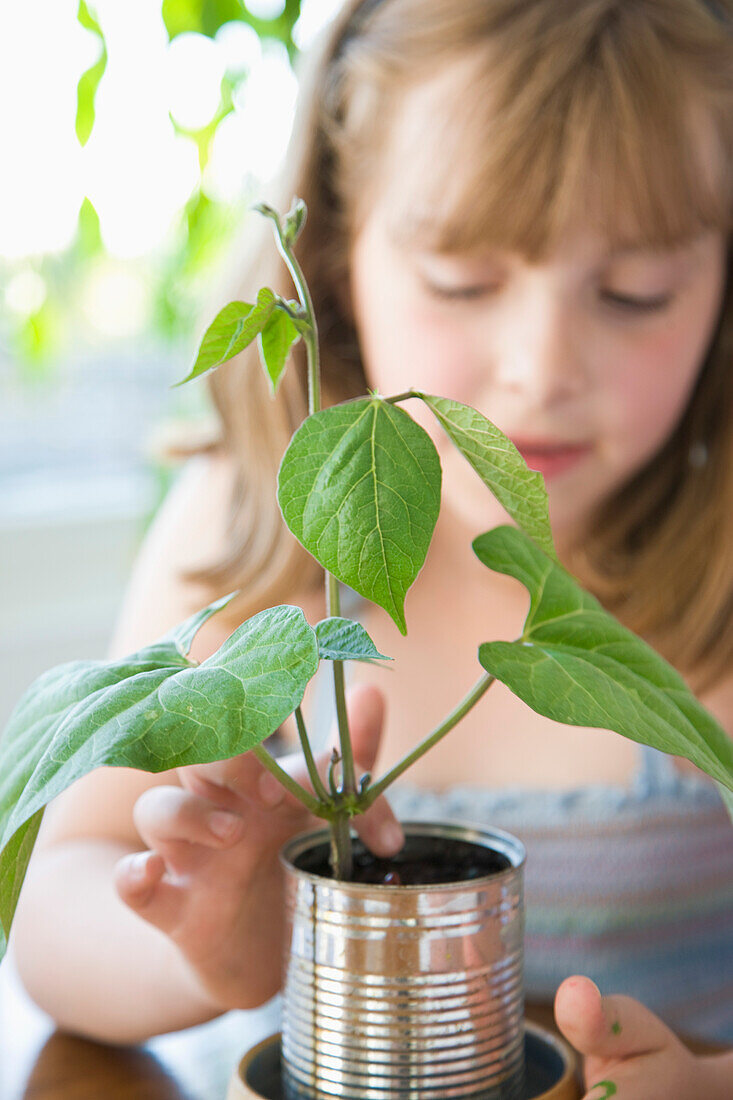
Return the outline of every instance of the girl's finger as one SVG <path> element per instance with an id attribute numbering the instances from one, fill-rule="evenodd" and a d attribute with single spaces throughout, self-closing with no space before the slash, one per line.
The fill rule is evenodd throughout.
<path id="1" fill-rule="evenodd" d="M 351 689 L 347 694 L 347 709 L 352 747 L 355 761 L 359 761 L 360 770 L 371 771 L 375 764 L 383 730 L 385 711 L 385 702 L 383 693 L 374 685 L 360 685 Z"/>
<path id="2" fill-rule="evenodd" d="M 264 769 L 251 751 L 225 760 L 212 762 L 204 765 L 192 765 L 178 769 L 178 776 L 183 786 L 197 795 L 210 798 L 229 809 L 236 810 L 241 798 L 253 803 L 261 803 L 259 785 L 263 775 Z"/>
<path id="3" fill-rule="evenodd" d="M 375 855 L 384 858 L 388 858 L 395 855 L 404 846 L 404 834 L 402 828 L 384 797 L 379 797 L 366 813 L 353 818 L 353 826 L 364 843 Z"/>
<path id="4" fill-rule="evenodd" d="M 184 888 L 166 881 L 163 877 L 166 871 L 164 860 L 158 853 L 147 851 L 127 855 L 117 862 L 114 869 L 114 884 L 118 895 L 125 904 L 144 919 L 165 933 L 170 935 L 180 923 L 183 911 L 185 896 Z"/>
<path id="5" fill-rule="evenodd" d="M 241 839 L 244 834 L 244 822 L 241 816 L 225 809 L 216 803 L 176 786 L 157 786 L 148 789 L 138 798 L 133 809 L 133 821 L 142 839 L 149 848 L 160 850 L 173 843 L 182 841 L 217 849 L 227 848 Z"/>
<path id="6" fill-rule="evenodd" d="M 581 1053 L 593 1059 L 620 1060 L 636 1055 L 650 1054 L 669 1046 L 681 1046 L 680 1042 L 671 1030 L 644 1005 L 630 997 L 622 995 L 601 996 L 597 986 L 588 977 L 574 976 L 565 980 L 558 989 L 555 1000 L 555 1017 L 558 1027 L 572 1045 Z"/>
<path id="7" fill-rule="evenodd" d="M 356 779 L 373 769 L 376 761 L 384 724 L 385 706 L 384 696 L 377 687 L 369 685 L 360 685 L 350 690 L 347 695 L 347 708 L 351 741 L 355 762 Z M 397 853 L 404 845 L 404 833 L 385 797 L 380 797 L 366 812 L 354 818 L 352 824 L 364 843 L 375 855 L 387 858 Z"/>

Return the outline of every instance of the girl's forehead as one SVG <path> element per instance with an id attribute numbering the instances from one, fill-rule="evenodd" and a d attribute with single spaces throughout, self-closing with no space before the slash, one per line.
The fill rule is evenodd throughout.
<path id="1" fill-rule="evenodd" d="M 712 117 L 688 98 L 678 108 L 638 111 L 630 118 L 610 100 L 599 80 L 557 86 L 543 105 L 498 87 L 484 56 L 480 65 L 472 57 L 401 89 L 388 111 L 389 124 L 383 131 L 373 190 L 364 204 L 380 204 L 393 236 L 406 245 L 425 247 L 438 252 L 469 252 L 484 248 L 504 249 L 536 259 L 556 248 L 559 242 L 581 232 L 600 240 L 607 251 L 666 249 L 692 239 L 708 228 L 731 230 L 731 175 Z"/>

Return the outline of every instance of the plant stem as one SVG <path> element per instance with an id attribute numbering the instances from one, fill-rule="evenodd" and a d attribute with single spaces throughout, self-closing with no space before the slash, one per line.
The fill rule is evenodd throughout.
<path id="1" fill-rule="evenodd" d="M 413 389 L 390 397 L 384 398 L 385 402 L 394 404 L 405 400 L 419 396 Z"/>
<path id="2" fill-rule="evenodd" d="M 343 662 L 333 660 L 333 676 L 342 769 L 342 789 L 344 793 L 356 793 L 355 769 L 345 699 Z M 327 615 L 332 616 L 340 616 L 340 598 L 337 579 L 327 573 Z"/>
<path id="3" fill-rule="evenodd" d="M 310 743 L 307 734 L 301 708 L 297 707 L 295 711 L 296 720 L 300 742 L 313 788 L 316 795 L 321 801 L 329 801 L 329 796 L 322 782 L 317 770 Z"/>
<path id="4" fill-rule="evenodd" d="M 484 674 L 460 703 L 456 706 L 436 729 L 379 780 L 369 788 L 363 800 L 359 801 L 360 812 L 364 812 L 388 786 L 448 733 L 478 701 L 495 680 L 493 676 Z"/>
<path id="5" fill-rule="evenodd" d="M 298 261 L 284 239 L 279 225 L 277 225 L 278 248 L 289 270 L 311 329 L 303 338 L 306 346 L 308 370 L 309 415 L 319 411 L 321 406 L 320 379 L 320 367 L 317 325 L 309 290 Z M 334 688 L 342 764 L 342 791 L 351 795 L 356 792 L 354 761 L 349 732 L 345 700 L 343 662 L 333 661 Z M 339 615 L 339 596 L 337 579 L 327 572 L 325 576 L 327 608 L 328 615 Z"/>
<path id="6" fill-rule="evenodd" d="M 306 312 L 310 328 L 308 333 L 304 333 L 303 338 L 307 353 L 308 375 L 308 395 L 309 415 L 321 410 L 321 405 L 319 349 L 317 325 L 310 293 L 301 268 L 294 254 L 284 240 L 279 222 L 275 222 L 278 249 L 290 273 L 297 290 L 301 304 Z"/>
<path id="7" fill-rule="evenodd" d="M 313 814 L 322 818 L 328 816 L 323 810 L 330 809 L 294 780 L 274 759 L 262 745 L 257 745 L 252 750 L 254 754 L 261 764 L 296 798 Z"/>
<path id="8" fill-rule="evenodd" d="M 330 864 L 334 878 L 344 881 L 351 878 L 353 871 L 353 862 L 350 833 L 349 816 L 343 813 L 337 815 L 331 820 L 330 851 Z"/>
<path id="9" fill-rule="evenodd" d="M 285 241 L 279 221 L 275 221 L 278 249 L 291 275 L 309 326 L 308 331 L 303 334 L 307 357 L 309 416 L 321 410 L 320 364 L 318 330 L 311 295 L 301 268 L 291 248 Z M 356 793 L 355 772 L 345 700 L 343 662 L 333 661 L 334 689 L 341 755 L 342 771 L 341 794 L 352 795 Z M 338 851 L 338 877 L 349 877 L 342 873 L 344 868 L 351 866 L 350 839 L 347 817 L 345 830 L 339 825 L 340 815 L 332 823 L 332 852 Z M 339 616 L 339 602 L 338 581 L 325 570 L 327 614 Z M 333 807 L 333 799 L 329 796 L 329 802 Z"/>

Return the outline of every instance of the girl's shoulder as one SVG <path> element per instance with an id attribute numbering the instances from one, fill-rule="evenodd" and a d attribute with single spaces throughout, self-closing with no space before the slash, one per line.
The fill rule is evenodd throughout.
<path id="1" fill-rule="evenodd" d="M 189 458 L 181 468 L 147 530 L 138 552 L 109 647 L 110 658 L 118 657 L 148 644 L 207 603 L 206 594 L 186 576 L 188 572 L 205 566 L 216 560 L 225 550 L 227 517 L 235 475 L 234 465 L 226 455 L 218 451 L 203 453 Z M 202 646 L 212 652 L 219 646 L 208 635 L 218 635 L 228 626 L 227 637 L 233 626 L 225 623 L 223 614 L 218 614 L 203 627 L 195 641 L 197 652 L 192 655 L 200 661 Z"/>
<path id="2" fill-rule="evenodd" d="M 229 552 L 229 524 L 233 491 L 236 487 L 237 469 L 234 461 L 226 452 L 217 450 L 196 455 L 185 462 L 152 521 L 139 550 L 110 645 L 110 658 L 118 657 L 148 644 L 213 600 L 217 595 L 188 575 L 225 559 Z M 199 662 L 217 650 L 241 622 L 240 616 L 223 608 L 202 626 L 193 641 L 191 656 Z M 301 605 L 311 622 L 324 616 L 325 608 L 322 594 L 309 591 L 302 594 L 294 593 L 290 602 Z"/>

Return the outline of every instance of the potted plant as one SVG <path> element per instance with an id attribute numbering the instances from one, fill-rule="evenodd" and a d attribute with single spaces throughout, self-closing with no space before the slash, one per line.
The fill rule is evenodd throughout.
<path id="1" fill-rule="evenodd" d="M 598 604 L 556 561 L 543 480 L 492 423 L 468 405 L 415 390 L 387 397 L 376 393 L 321 409 L 317 325 L 309 292 L 294 251 L 307 211 L 298 199 L 285 216 L 261 204 L 298 293 L 293 301 L 260 289 L 255 303 L 229 302 L 207 329 L 187 383 L 231 358 L 255 339 L 274 394 L 294 343 L 302 339 L 307 350 L 309 413 L 288 444 L 279 470 L 278 499 L 286 525 L 326 571 L 328 616 L 313 628 L 295 606 L 270 607 L 244 622 L 211 657 L 199 664 L 187 657 L 197 629 L 231 599 L 230 595 L 208 606 L 147 647 L 118 661 L 76 661 L 45 672 L 21 698 L 0 744 L 0 952 L 4 946 L 45 805 L 77 778 L 101 764 L 158 771 L 252 752 L 327 828 L 291 843 L 284 852 L 291 923 L 289 960 L 286 965 L 283 1052 L 287 1095 L 301 1097 L 483 1096 L 508 1098 L 523 1095 L 521 844 L 507 834 L 439 825 L 406 826 L 407 844 L 393 865 L 384 868 L 351 839 L 350 824 L 410 766 L 453 728 L 498 678 L 538 713 L 563 723 L 606 728 L 692 761 L 716 781 L 730 805 L 733 789 L 733 749 L 724 731 L 697 701 L 674 669 Z M 487 641 L 478 648 L 479 675 L 471 692 L 400 762 L 382 777 L 356 776 L 344 701 L 344 661 L 384 661 L 362 625 L 340 614 L 339 582 L 382 607 L 405 634 L 404 596 L 424 563 L 440 506 L 441 467 L 432 440 L 403 407 L 413 401 L 423 402 L 517 525 L 496 527 L 474 539 L 473 550 L 485 566 L 518 579 L 530 593 L 530 608 L 521 636 L 513 641 Z M 339 741 L 326 777 L 318 774 L 300 706 L 306 686 L 323 659 L 332 663 Z M 312 789 L 295 782 L 261 744 L 294 713 Z"/>

